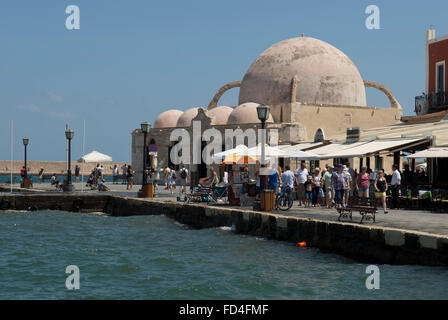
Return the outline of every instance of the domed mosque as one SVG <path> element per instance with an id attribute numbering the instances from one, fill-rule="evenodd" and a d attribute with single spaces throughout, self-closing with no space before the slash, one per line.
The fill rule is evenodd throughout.
<path id="1" fill-rule="evenodd" d="M 158 161 L 160 166 L 170 165 L 169 151 L 175 142 L 168 141 L 173 129 L 182 128 L 191 131 L 193 120 L 201 121 L 201 130 L 213 127 L 224 133 L 225 128 L 239 128 L 243 129 L 261 125 L 255 108 L 261 103 L 270 106 L 270 117 L 267 122 L 268 136 L 269 140 L 269 129 L 278 129 L 278 144 L 294 144 L 304 141 L 313 141 L 318 136 L 323 139 L 346 132 L 347 128 L 358 127 L 365 129 L 398 123 L 402 115 L 402 108 L 389 90 L 382 84 L 364 80 L 355 64 L 347 55 L 327 42 L 303 36 L 281 41 L 273 45 L 260 54 L 251 65 L 241 80 L 228 83 L 220 88 L 213 97 L 208 106 L 191 108 L 183 112 L 178 110 L 168 110 L 158 116 L 149 135 L 149 141 L 158 145 Z M 382 91 L 390 101 L 390 108 L 366 106 L 366 87 L 371 87 Z M 133 144 L 132 153 L 134 168 L 141 167 L 142 132 L 137 128 L 133 133 Z M 220 97 L 228 90 L 239 87 L 238 107 L 218 106 Z M 192 173 L 198 170 L 194 165 L 189 165 Z"/>

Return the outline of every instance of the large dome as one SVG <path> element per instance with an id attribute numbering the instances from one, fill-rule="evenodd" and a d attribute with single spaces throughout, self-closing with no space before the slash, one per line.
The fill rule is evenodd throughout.
<path id="1" fill-rule="evenodd" d="M 183 113 L 182 111 L 172 109 L 174 110 L 168 110 L 164 112 L 159 115 L 154 123 L 154 128 L 163 128 L 176 127 L 178 119 Z"/>
<path id="2" fill-rule="evenodd" d="M 227 124 L 228 119 L 234 108 L 226 106 L 219 106 L 207 111 L 208 115 L 213 118 L 214 118 L 214 124 L 217 125 L 223 125 Z"/>
<path id="3" fill-rule="evenodd" d="M 252 123 L 259 124 L 260 120 L 258 118 L 257 109 L 258 103 L 244 103 L 234 108 L 230 114 L 228 118 L 227 124 L 231 125 L 244 124 L 250 124 Z M 269 114 L 269 118 L 266 122 L 270 123 L 274 122 L 271 114 Z"/>
<path id="4" fill-rule="evenodd" d="M 198 113 L 198 107 L 194 107 L 196 108 L 191 108 L 182 113 L 182 114 L 178 119 L 177 123 L 177 127 L 189 127 L 191 123 L 192 119 L 196 117 Z"/>
<path id="5" fill-rule="evenodd" d="M 285 40 L 275 44 L 263 52 L 252 64 L 243 78 L 239 95 L 239 104 L 250 102 L 273 104 L 291 102 L 291 88 L 292 80 L 296 75 L 298 79 L 296 93 L 296 101 L 311 104 L 366 106 L 365 87 L 359 71 L 351 60 L 342 52 L 328 43 L 314 38 L 304 37 L 299 37 Z"/>

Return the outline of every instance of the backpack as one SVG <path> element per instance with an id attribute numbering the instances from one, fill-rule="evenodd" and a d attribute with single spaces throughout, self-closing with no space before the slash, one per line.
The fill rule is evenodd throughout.
<path id="1" fill-rule="evenodd" d="M 180 173 L 180 177 L 183 179 L 186 179 L 187 175 L 187 173 L 185 169 L 182 169 Z"/>

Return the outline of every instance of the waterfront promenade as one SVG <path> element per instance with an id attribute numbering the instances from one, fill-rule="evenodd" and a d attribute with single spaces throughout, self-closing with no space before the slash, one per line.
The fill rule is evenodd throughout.
<path id="1" fill-rule="evenodd" d="M 418 231 L 443 235 L 448 235 L 448 213 L 438 213 L 429 211 L 417 210 L 389 210 L 389 214 L 385 214 L 380 210 L 376 217 L 376 222 L 364 222 L 363 225 L 369 226 L 371 225 L 376 226 Z M 335 209 L 328 209 L 324 207 L 316 208 L 310 208 L 298 207 L 296 200 L 293 206 L 289 211 L 272 211 L 278 215 L 293 216 L 303 218 L 311 218 L 326 221 L 337 221 L 338 215 Z M 137 193 L 141 186 L 135 184 L 132 190 L 126 190 L 126 185 L 122 184 L 115 185 L 108 182 L 107 186 L 112 190 L 108 192 L 91 191 L 88 187 L 84 187 L 84 192 L 88 193 L 107 194 L 114 194 L 129 197 L 137 197 Z M 163 186 L 159 186 L 159 194 L 153 199 L 157 200 L 177 202 L 176 198 L 178 194 L 179 188 L 178 186 L 172 196 Z M 48 183 L 34 183 L 34 190 L 42 192 L 48 191 L 57 192 L 55 188 Z M 252 207 L 231 206 L 220 204 L 216 204 L 215 206 L 248 210 L 252 210 Z M 359 224 L 360 215 L 354 211 L 353 216 L 353 224 Z M 75 187 L 77 191 L 81 191 L 81 183 L 74 183 Z M 17 183 L 14 187 L 20 187 Z M 201 204 L 207 206 L 206 202 Z M 181 204 L 185 202 L 178 202 Z"/>
<path id="2" fill-rule="evenodd" d="M 47 184 L 35 184 L 33 191 L 16 189 L 14 194 L 8 193 L 4 185 L 0 189 L 4 192 L 0 196 L 2 209 L 35 211 L 52 210 L 82 212 L 103 212 L 113 216 L 164 215 L 193 228 L 231 227 L 235 232 L 295 243 L 305 241 L 307 245 L 329 252 L 339 253 L 362 262 L 386 264 L 399 264 L 448 265 L 448 235 L 446 231 L 448 226 L 447 215 L 421 211 L 392 210 L 388 215 L 378 214 L 376 223 L 368 222 L 361 225 L 354 214 L 354 222 L 338 222 L 336 210 L 321 208 L 299 208 L 295 206 L 292 210 L 285 212 L 267 212 L 253 211 L 251 207 L 233 207 L 222 204 L 211 205 L 175 201 L 176 193 L 172 195 L 162 188 L 157 199 L 136 198 L 140 186 L 134 186 L 133 190 L 127 190 L 125 185 L 108 185 L 113 190 L 109 192 L 100 192 L 88 189 L 84 192 L 64 193 Z M 80 188 L 79 183 L 74 186 Z"/>

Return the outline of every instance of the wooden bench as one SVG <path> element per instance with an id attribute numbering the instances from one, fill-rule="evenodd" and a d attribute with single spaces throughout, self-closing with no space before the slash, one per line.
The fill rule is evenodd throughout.
<path id="1" fill-rule="evenodd" d="M 339 214 L 338 221 L 340 221 L 344 218 L 350 218 L 350 221 L 352 221 L 352 212 L 357 211 L 360 213 L 361 217 L 360 223 L 362 224 L 364 220 L 371 221 L 375 222 L 375 215 L 378 211 L 377 204 L 377 199 L 363 198 L 350 198 L 347 207 L 336 208 Z"/>

